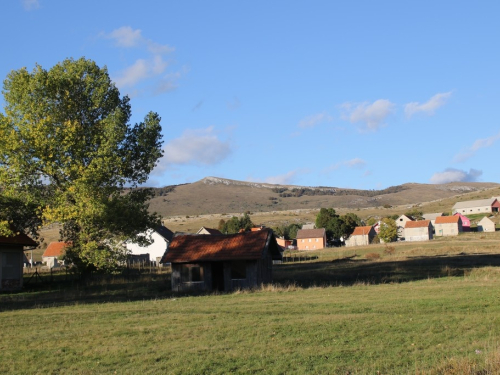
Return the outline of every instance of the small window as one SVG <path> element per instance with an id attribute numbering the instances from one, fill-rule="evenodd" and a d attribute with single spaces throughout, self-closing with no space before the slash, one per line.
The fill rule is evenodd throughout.
<path id="1" fill-rule="evenodd" d="M 313 240 L 309 239 L 309 243 L 310 242 Z"/>
<path id="2" fill-rule="evenodd" d="M 244 261 L 235 261 L 231 262 L 231 279 L 245 279 L 247 278 L 246 271 L 246 262 Z"/>
<path id="3" fill-rule="evenodd" d="M 316 239 L 316 242 L 319 242 L 319 239 Z"/>
<path id="4" fill-rule="evenodd" d="M 203 281 L 203 269 L 200 265 L 187 264 L 183 265 L 182 264 L 181 273 L 181 281 L 184 282 L 199 282 Z"/>

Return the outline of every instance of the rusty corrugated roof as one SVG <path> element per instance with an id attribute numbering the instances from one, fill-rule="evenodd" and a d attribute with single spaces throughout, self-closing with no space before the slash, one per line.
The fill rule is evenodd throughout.
<path id="1" fill-rule="evenodd" d="M 160 263 L 165 263 L 169 262 L 174 263 L 203 262 L 214 261 L 243 260 L 261 259 L 264 251 L 268 247 L 271 252 L 273 259 L 281 259 L 281 255 L 273 233 L 268 229 L 264 229 L 260 231 L 247 232 L 229 235 L 203 236 L 184 235 L 175 237 L 170 244 L 169 248 Z"/>

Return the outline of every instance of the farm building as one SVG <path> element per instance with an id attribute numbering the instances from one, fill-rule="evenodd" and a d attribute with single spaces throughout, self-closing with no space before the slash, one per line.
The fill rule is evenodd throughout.
<path id="1" fill-rule="evenodd" d="M 436 218 L 434 229 L 436 236 L 454 236 L 459 234 L 462 230 L 462 222 L 460 216 L 443 216 Z"/>
<path id="2" fill-rule="evenodd" d="M 272 282 L 272 272 L 273 260 L 282 260 L 280 249 L 270 228 L 259 231 L 247 232 L 229 235 L 213 236 L 176 236 L 162 259 L 162 263 L 170 262 L 172 266 L 172 274 L 171 279 L 173 291 L 230 291 L 240 288 L 250 288 Z"/>
<path id="3" fill-rule="evenodd" d="M 432 225 L 434 226 L 435 222 L 435 219 L 438 217 L 443 216 L 443 213 L 426 213 L 428 214 L 423 214 L 423 219 L 426 220 L 430 220 Z"/>
<path id="4" fill-rule="evenodd" d="M 422 220 L 418 221 L 410 221 L 406 222 L 405 227 L 405 241 L 427 241 L 433 239 L 433 228 L 432 224 L 430 220 Z"/>
<path id="5" fill-rule="evenodd" d="M 50 268 L 60 267 L 64 265 L 64 260 L 61 259 L 65 253 L 65 250 L 69 243 L 63 242 L 51 242 L 47 248 L 44 252 L 42 256 L 42 261 Z"/>
<path id="6" fill-rule="evenodd" d="M 290 249 L 288 248 L 293 247 L 293 240 L 287 240 L 283 238 L 279 238 L 277 237 L 276 239 L 277 243 L 281 248 L 283 250 Z"/>
<path id="7" fill-rule="evenodd" d="M 403 214 L 398 218 L 395 220 L 397 227 L 398 238 L 400 239 L 404 239 L 405 237 L 405 226 L 408 221 L 412 221 L 412 218 L 409 217 Z"/>
<path id="8" fill-rule="evenodd" d="M 473 214 L 486 213 L 499 212 L 500 206 L 500 202 L 495 198 L 491 198 L 489 199 L 476 200 L 470 201 L 458 202 L 454 205 L 452 209 L 453 214 L 458 212 L 462 214 Z"/>
<path id="9" fill-rule="evenodd" d="M 23 285 L 23 263 L 25 259 L 24 250 L 25 247 L 36 247 L 37 243 L 26 235 L 21 233 L 16 235 L 7 237 L 5 236 L 0 236 L 0 291 L 11 291 L 21 289 Z"/>
<path id="10" fill-rule="evenodd" d="M 478 232 L 495 232 L 496 228 L 495 224 L 492 220 L 487 217 L 483 217 L 483 219 L 481 219 L 477 225 L 477 228 Z"/>
<path id="11" fill-rule="evenodd" d="M 470 232 L 470 219 L 458 212 L 454 214 L 454 216 L 458 216 L 461 218 L 462 224 L 462 231 L 465 232 Z"/>
<path id="12" fill-rule="evenodd" d="M 173 232 L 164 226 L 160 226 L 156 228 L 148 230 L 144 235 L 151 236 L 152 242 L 149 246 L 141 246 L 135 243 L 127 242 L 126 247 L 132 259 L 143 260 L 154 262 L 157 264 L 163 256 L 174 236 Z"/>
<path id="13" fill-rule="evenodd" d="M 199 235 L 222 235 L 222 234 L 219 230 L 211 228 L 203 227 L 201 227 L 196 234 Z"/>
<path id="14" fill-rule="evenodd" d="M 326 247 L 326 232 L 324 228 L 319 229 L 299 229 L 296 236 L 297 242 L 297 246 L 298 250 L 313 250 L 322 249 Z"/>
<path id="15" fill-rule="evenodd" d="M 361 246 L 370 244 L 376 235 L 375 229 L 371 226 L 364 226 L 360 227 L 356 227 L 350 237 L 345 241 L 346 247 Z"/>

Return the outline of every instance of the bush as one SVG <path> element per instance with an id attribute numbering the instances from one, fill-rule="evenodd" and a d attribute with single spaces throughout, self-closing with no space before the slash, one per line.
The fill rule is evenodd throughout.
<path id="1" fill-rule="evenodd" d="M 366 259 L 371 260 L 375 260 L 380 259 L 380 254 L 376 253 L 367 253 L 365 256 Z"/>
<path id="2" fill-rule="evenodd" d="M 384 252 L 385 254 L 389 255 L 393 255 L 395 252 L 395 248 L 394 246 L 390 246 L 386 245 Z"/>
<path id="3" fill-rule="evenodd" d="M 378 233 L 372 240 L 370 243 L 373 244 L 378 244 L 380 243 L 380 239 L 378 235 Z"/>

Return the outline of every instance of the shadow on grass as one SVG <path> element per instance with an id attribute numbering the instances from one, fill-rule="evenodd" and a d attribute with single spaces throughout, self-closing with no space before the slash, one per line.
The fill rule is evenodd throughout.
<path id="1" fill-rule="evenodd" d="M 471 269 L 492 266 L 500 266 L 500 255 L 484 254 L 467 254 L 463 253 L 455 256 L 436 256 L 414 257 L 404 260 L 389 260 L 371 261 L 348 258 L 326 262 L 316 262 L 297 264 L 286 264 L 277 266 L 273 273 L 275 283 L 294 283 L 299 287 L 322 286 L 329 286 L 365 284 L 398 283 L 450 276 L 462 276 Z"/>
<path id="2" fill-rule="evenodd" d="M 387 260 L 371 261 L 346 258 L 331 261 L 284 264 L 275 266 L 273 271 L 274 283 L 285 285 L 294 284 L 299 287 L 352 285 L 357 284 L 369 284 L 398 283 L 451 276 L 462 276 L 472 269 L 490 266 L 500 266 L 500 255 L 484 254 L 461 254 L 453 256 L 435 256 L 415 257 L 403 260 Z M 184 296 L 171 292 L 169 272 L 161 274 L 146 274 L 135 277 L 106 276 L 85 282 L 67 281 L 62 280 L 49 283 L 30 285 L 20 293 L 0 294 L 0 311 L 14 310 L 84 304 L 154 300 Z M 199 293 L 196 295 L 205 295 L 214 293 Z"/>

